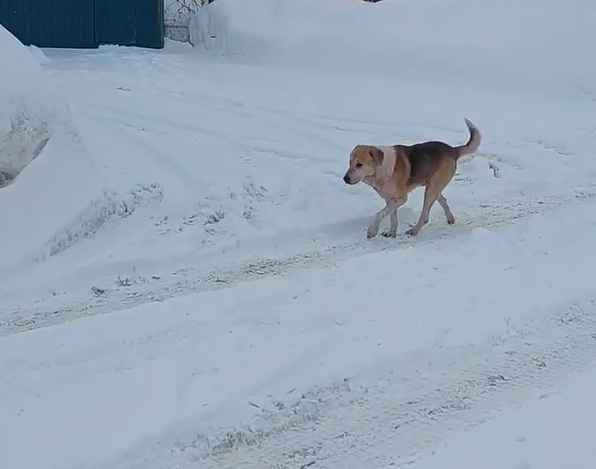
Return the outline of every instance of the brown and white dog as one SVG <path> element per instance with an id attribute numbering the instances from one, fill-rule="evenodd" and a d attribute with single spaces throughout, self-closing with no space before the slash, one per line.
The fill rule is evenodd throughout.
<path id="1" fill-rule="evenodd" d="M 354 185 L 362 181 L 372 187 L 386 201 L 386 206 L 377 213 L 367 232 L 367 238 L 376 237 L 381 221 L 390 214 L 390 228 L 382 234 L 387 237 L 396 237 L 398 224 L 397 209 L 406 203 L 409 193 L 417 187 L 424 186 L 425 190 L 423 206 L 420 216 L 416 224 L 405 233 L 414 237 L 428 221 L 431 208 L 435 201 L 439 202 L 450 225 L 455 224 L 455 219 L 442 192 L 452 179 L 456 172 L 458 158 L 476 152 L 483 136 L 471 120 L 465 119 L 470 135 L 468 142 L 464 145 L 454 147 L 441 141 L 429 141 L 411 145 L 377 146 L 357 145 L 350 154 L 349 168 L 343 178 L 346 184 Z"/>

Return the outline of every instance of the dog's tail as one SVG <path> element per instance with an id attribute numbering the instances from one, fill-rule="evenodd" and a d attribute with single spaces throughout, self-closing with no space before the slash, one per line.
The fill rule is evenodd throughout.
<path id="1" fill-rule="evenodd" d="M 482 139 L 482 135 L 478 129 L 470 120 L 466 118 L 465 121 L 466 125 L 468 128 L 470 135 L 468 142 L 464 145 L 459 146 L 455 147 L 456 153 L 456 160 L 463 156 L 473 153 L 479 148 Z"/>

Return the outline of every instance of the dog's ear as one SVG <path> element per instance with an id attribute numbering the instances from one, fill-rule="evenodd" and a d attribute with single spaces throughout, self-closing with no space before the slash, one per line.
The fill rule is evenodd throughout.
<path id="1" fill-rule="evenodd" d="M 384 158 L 385 156 L 383 151 L 376 147 L 371 147 L 369 151 L 369 153 L 372 159 L 380 166 L 383 164 Z"/>

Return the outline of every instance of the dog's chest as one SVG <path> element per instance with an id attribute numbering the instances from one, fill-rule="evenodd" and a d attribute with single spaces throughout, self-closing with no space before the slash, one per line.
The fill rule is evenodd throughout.
<path id="1" fill-rule="evenodd" d="M 381 185 L 376 181 L 372 178 L 366 178 L 362 181 L 372 187 L 378 195 L 386 201 L 393 199 L 397 196 L 396 189 L 394 185 L 387 182 Z"/>

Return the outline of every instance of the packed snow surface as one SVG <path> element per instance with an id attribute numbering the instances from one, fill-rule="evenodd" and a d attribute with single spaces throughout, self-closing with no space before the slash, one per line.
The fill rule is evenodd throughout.
<path id="1" fill-rule="evenodd" d="M 503 416 L 492 421 L 451 444 L 443 445 L 433 455 L 410 465 L 411 469 L 438 469 L 448 467 L 468 468 L 482 467 L 488 469 L 521 468 L 559 469 L 564 467 L 583 468 L 591 467 L 596 453 L 594 446 L 594 435 L 596 416 L 596 408 L 593 403 L 596 387 L 596 371 L 592 367 L 586 373 L 573 377 L 561 392 L 554 394 L 544 393 L 536 395 L 536 403 L 516 412 L 512 411 Z"/>
<path id="2" fill-rule="evenodd" d="M 479 449 L 497 437 L 502 455 L 490 463 L 543 469 L 556 445 L 536 450 L 557 432 L 544 433 L 545 421 L 565 424 L 566 450 L 579 456 L 567 467 L 584 469 L 585 434 L 594 434 L 593 379 L 596 328 L 593 245 L 596 234 L 596 68 L 593 59 L 595 7 L 588 1 L 387 0 L 374 4 L 357 1 L 219 0 L 196 13 L 190 28 L 195 47 L 170 42 L 163 51 L 107 47 L 94 51 L 28 49 L 0 29 L 0 55 L 26 74 L 2 73 L 3 130 L 23 101 L 52 132 L 45 146 L 0 195 L 0 467 L 32 469 L 306 468 L 323 469 L 479 467 Z M 469 138 L 463 118 L 470 118 L 485 136 L 477 155 L 463 158 L 445 194 L 457 221 L 447 226 L 440 207 L 434 207 L 430 223 L 413 239 L 403 234 L 421 211 L 422 190 L 414 192 L 399 214 L 398 238 L 366 240 L 366 227 L 383 203 L 368 186 L 347 186 L 342 180 L 353 145 L 443 140 L 457 146 Z M 572 421 L 582 404 L 586 412 Z"/>

